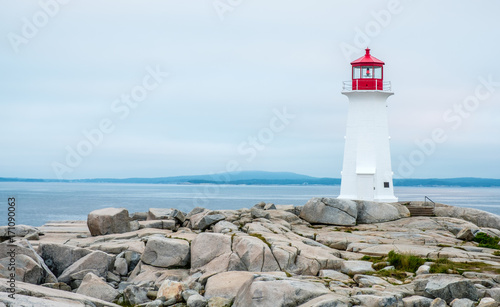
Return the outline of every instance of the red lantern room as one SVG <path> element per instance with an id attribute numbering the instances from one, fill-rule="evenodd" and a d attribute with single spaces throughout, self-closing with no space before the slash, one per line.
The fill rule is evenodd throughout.
<path id="1" fill-rule="evenodd" d="M 384 90 L 383 87 L 384 84 L 383 79 L 383 66 L 385 63 L 374 57 L 370 55 L 370 50 L 368 47 L 364 56 L 352 62 L 351 61 L 352 69 L 352 90 Z"/>

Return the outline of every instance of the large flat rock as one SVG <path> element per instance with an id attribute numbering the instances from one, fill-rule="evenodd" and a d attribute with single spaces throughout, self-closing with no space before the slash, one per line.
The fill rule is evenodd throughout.
<path id="1" fill-rule="evenodd" d="M 351 226 L 356 225 L 357 215 L 358 214 L 357 205 L 354 201 L 331 198 L 313 198 L 308 201 L 300 213 L 300 217 L 310 223 L 317 224 Z"/>
<path id="2" fill-rule="evenodd" d="M 16 282 L 16 293 L 23 296 L 23 300 L 34 302 L 32 305 L 25 305 L 28 306 L 45 306 L 43 305 L 38 305 L 35 303 L 46 303 L 46 306 L 52 306 L 59 307 L 66 306 L 70 307 L 75 306 L 91 306 L 95 305 L 97 307 L 119 307 L 119 305 L 76 293 L 54 289 L 22 282 Z M 0 296 L 3 300 L 5 296 L 2 294 L 7 292 L 7 279 L 0 278 Z M 67 305 L 55 305 L 60 302 Z M 57 302 L 52 305 L 49 304 L 52 302 Z M 36 298 L 41 300 L 32 300 Z"/>

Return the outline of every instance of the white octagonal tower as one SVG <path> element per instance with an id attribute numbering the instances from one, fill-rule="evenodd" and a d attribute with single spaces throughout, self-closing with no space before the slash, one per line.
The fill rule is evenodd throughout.
<path id="1" fill-rule="evenodd" d="M 396 202 L 398 198 L 394 196 L 389 140 L 387 112 L 387 98 L 394 94 L 391 90 L 390 82 L 383 82 L 383 62 L 370 55 L 370 49 L 366 49 L 366 55 L 352 62 L 352 81 L 345 81 L 342 93 L 349 98 L 349 105 L 344 157 L 341 184 L 340 199 L 363 200 L 382 202 Z"/>

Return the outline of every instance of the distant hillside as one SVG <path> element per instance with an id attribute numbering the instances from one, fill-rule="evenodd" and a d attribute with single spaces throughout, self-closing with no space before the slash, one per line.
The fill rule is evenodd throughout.
<path id="1" fill-rule="evenodd" d="M 456 178 L 438 179 L 434 178 L 428 179 L 394 179 L 394 185 L 397 186 L 445 186 L 468 187 L 500 187 L 500 179 L 475 178 L 469 177 L 465 177 L 463 178 Z"/>
<path id="2" fill-rule="evenodd" d="M 288 172 L 241 171 L 243 172 L 222 173 L 209 175 L 178 176 L 172 177 L 146 178 L 128 178 L 124 179 L 106 178 L 85 179 L 73 180 L 37 179 L 15 178 L 0 178 L 0 182 L 69 182 L 92 183 L 115 183 L 170 184 L 224 184 L 247 185 L 339 185 L 341 181 L 339 178 L 319 178 Z M 424 186 L 428 187 L 439 186 L 470 187 L 500 187 L 500 179 L 471 178 L 467 178 L 429 179 L 394 179 L 394 186 Z"/>

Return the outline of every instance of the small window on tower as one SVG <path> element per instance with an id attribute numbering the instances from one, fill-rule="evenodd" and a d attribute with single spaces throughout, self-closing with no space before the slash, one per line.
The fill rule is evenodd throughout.
<path id="1" fill-rule="evenodd" d="M 390 186 L 389 182 L 384 182 L 384 188 L 389 188 Z"/>
<path id="2" fill-rule="evenodd" d="M 361 75 L 361 68 L 359 67 L 354 67 L 353 70 L 354 70 L 353 73 L 353 79 L 359 79 Z"/>

